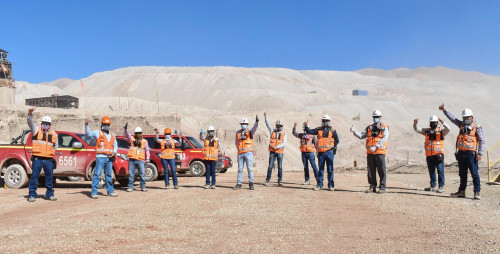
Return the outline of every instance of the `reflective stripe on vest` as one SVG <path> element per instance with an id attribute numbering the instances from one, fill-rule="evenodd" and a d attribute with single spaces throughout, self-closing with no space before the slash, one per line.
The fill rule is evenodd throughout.
<path id="1" fill-rule="evenodd" d="M 388 126 L 381 123 L 377 126 L 378 128 L 378 135 L 374 137 L 372 137 L 372 128 L 370 128 L 374 125 L 367 126 L 367 135 L 366 144 L 367 154 L 385 154 L 387 153 L 387 148 L 388 140 L 386 140 L 386 141 L 381 148 L 378 148 L 372 153 L 370 149 L 372 146 L 376 146 L 383 137 L 384 135 L 385 128 L 388 128 Z"/>
<path id="2" fill-rule="evenodd" d="M 316 150 L 314 145 L 313 143 L 313 139 L 312 135 L 308 134 L 303 134 L 302 138 L 301 139 L 301 143 L 300 150 L 303 152 L 313 152 Z"/>
<path id="3" fill-rule="evenodd" d="M 457 149 L 464 151 L 476 151 L 477 149 L 478 144 L 476 134 L 477 128 L 480 126 L 475 123 L 474 122 L 471 126 L 472 129 L 468 132 L 470 133 L 468 135 L 466 129 L 465 131 L 463 124 L 460 128 L 460 132 L 457 138 Z"/>
<path id="4" fill-rule="evenodd" d="M 108 142 L 108 140 L 104 133 L 100 129 L 99 131 L 99 136 L 96 143 L 96 153 L 99 154 L 112 154 L 114 151 L 114 143 L 115 139 L 114 135 L 110 132 L 111 138 Z"/>
<path id="5" fill-rule="evenodd" d="M 253 138 L 250 131 L 244 131 L 245 133 L 242 138 L 242 132 L 241 130 L 237 132 L 237 144 L 238 154 L 241 154 L 254 151 L 253 150 Z"/>
<path id="6" fill-rule="evenodd" d="M 444 139 L 441 128 L 437 128 L 435 134 L 436 135 L 431 134 L 430 130 L 426 131 L 425 138 L 425 146 L 426 156 L 433 156 L 439 154 L 444 154 Z"/>
<path id="7" fill-rule="evenodd" d="M 145 150 L 147 143 L 148 142 L 144 139 L 141 139 L 141 145 L 140 147 L 134 146 L 134 144 L 135 138 L 132 138 L 129 150 L 127 155 L 129 158 L 130 159 L 141 160 L 145 160 L 146 158 L 145 154 Z"/>
<path id="8" fill-rule="evenodd" d="M 218 153 L 219 155 L 218 146 L 219 140 L 216 138 L 212 138 L 214 139 L 205 139 L 203 150 L 203 159 L 206 160 L 213 160 L 217 161 L 218 159 Z"/>
<path id="9" fill-rule="evenodd" d="M 175 159 L 175 140 L 173 139 L 166 139 L 161 142 L 161 156 L 159 156 L 163 159 Z"/>
<path id="10" fill-rule="evenodd" d="M 324 134 L 323 129 L 318 130 L 317 140 L 318 138 L 317 144 L 317 148 L 318 152 L 325 152 L 334 148 L 335 144 L 335 141 L 333 137 L 333 132 L 336 130 L 330 127 L 328 130 L 328 133 L 326 137 L 324 137 Z"/>
<path id="11" fill-rule="evenodd" d="M 35 136 L 34 134 L 32 137 L 32 155 L 35 156 L 51 158 L 54 157 L 55 153 L 55 145 L 57 141 L 56 138 L 56 133 L 50 130 L 48 134 L 47 134 L 43 132 L 40 127 Z"/>
<path id="12" fill-rule="evenodd" d="M 270 146 L 272 146 L 276 147 L 282 144 L 284 139 L 285 134 L 282 132 L 277 133 L 276 131 L 272 131 L 274 132 L 271 134 L 269 146 L 269 151 L 282 154 L 283 152 L 284 154 L 284 150 L 283 148 L 275 149 Z"/>

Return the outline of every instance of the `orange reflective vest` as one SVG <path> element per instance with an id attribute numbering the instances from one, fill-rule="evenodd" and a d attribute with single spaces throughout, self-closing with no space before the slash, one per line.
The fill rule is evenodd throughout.
<path id="1" fill-rule="evenodd" d="M 242 154 L 253 151 L 253 138 L 251 134 L 251 131 L 241 130 L 240 130 L 236 133 L 237 137 L 237 144 L 238 154 Z M 243 135 L 242 136 L 242 131 L 245 134 Z"/>
<path id="2" fill-rule="evenodd" d="M 175 140 L 170 138 L 171 139 L 164 139 L 161 143 L 161 156 L 159 156 L 163 159 L 175 159 Z"/>
<path id="3" fill-rule="evenodd" d="M 219 139 L 215 137 L 212 139 L 210 139 L 206 138 L 204 143 L 203 152 L 203 159 L 206 160 L 210 160 L 217 161 L 218 159 L 219 151 L 218 147 L 219 143 Z"/>
<path id="4" fill-rule="evenodd" d="M 444 138 L 442 133 L 442 129 L 438 127 L 434 133 L 433 133 L 429 130 L 426 131 L 425 136 L 425 146 L 426 156 L 433 156 L 439 154 L 444 154 Z"/>
<path id="5" fill-rule="evenodd" d="M 273 131 L 270 138 L 269 149 L 269 151 L 282 154 L 284 153 L 284 149 L 283 148 L 275 149 L 270 146 L 278 147 L 277 146 L 282 144 L 284 139 L 285 134 L 283 132 L 279 132 Z"/>
<path id="6" fill-rule="evenodd" d="M 373 131 L 372 130 L 373 125 L 368 126 L 367 129 L 367 135 L 366 144 L 367 154 L 386 154 L 387 152 L 387 145 L 388 141 L 386 141 L 382 147 L 377 149 L 372 153 L 370 149 L 373 146 L 377 145 L 379 141 L 383 138 L 384 134 L 384 129 L 389 127 L 387 125 L 380 123 L 377 127 L 377 135 L 373 136 L 372 135 Z"/>
<path id="7" fill-rule="evenodd" d="M 317 140 L 318 138 L 317 144 L 317 148 L 318 152 L 325 152 L 334 148 L 335 144 L 335 141 L 333 137 L 333 132 L 336 130 L 332 127 L 330 127 L 327 134 L 324 133 L 323 129 L 318 130 Z"/>
<path id="8" fill-rule="evenodd" d="M 478 140 L 476 136 L 476 131 L 478 127 L 480 127 L 481 126 L 475 123 L 472 123 L 470 131 L 467 131 L 464 127 L 464 125 L 461 126 L 459 134 L 457 138 L 457 148 L 458 150 L 467 151 L 476 151 L 478 146 Z"/>
<path id="9" fill-rule="evenodd" d="M 129 159 L 142 160 L 142 161 L 146 160 L 145 150 L 147 145 L 147 141 L 145 139 L 141 139 L 140 141 L 141 143 L 140 147 L 135 146 L 134 144 L 135 138 L 132 138 L 130 147 L 127 155 Z"/>
<path id="10" fill-rule="evenodd" d="M 110 132 L 111 138 L 108 142 L 108 140 L 104 133 L 100 129 L 99 131 L 99 137 L 97 138 L 96 151 L 97 154 L 106 154 L 108 155 L 113 153 L 114 151 L 114 146 L 115 138 L 113 134 L 111 133 Z"/>
<path id="11" fill-rule="evenodd" d="M 51 130 L 47 134 L 43 131 L 40 128 L 35 135 L 32 136 L 32 155 L 35 156 L 50 158 L 53 158 L 55 154 L 55 146 L 57 141 L 56 138 L 57 136 L 55 132 Z"/>
<path id="12" fill-rule="evenodd" d="M 315 145 L 314 143 L 313 145 L 313 136 L 309 134 L 303 134 L 301 139 L 301 143 L 300 150 L 303 152 L 310 153 L 308 152 L 313 152 L 316 150 Z"/>

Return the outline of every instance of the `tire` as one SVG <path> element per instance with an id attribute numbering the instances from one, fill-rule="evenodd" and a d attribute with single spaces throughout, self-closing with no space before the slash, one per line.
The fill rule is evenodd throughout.
<path id="1" fill-rule="evenodd" d="M 226 168 L 225 168 L 221 170 L 220 173 L 226 173 L 228 169 Z"/>
<path id="2" fill-rule="evenodd" d="M 18 164 L 13 164 L 8 167 L 7 168 L 4 175 L 4 179 L 5 185 L 9 188 L 14 189 L 18 189 L 26 186 L 26 185 L 28 181 L 28 177 L 26 171 L 23 166 L 22 166 Z"/>
<path id="3" fill-rule="evenodd" d="M 195 177 L 199 177 L 203 176 L 206 172 L 206 169 L 204 164 L 200 161 L 195 161 L 190 165 L 189 169 L 191 176 Z"/>
<path id="4" fill-rule="evenodd" d="M 119 178 L 118 180 L 117 178 L 117 182 L 121 185 L 119 186 L 128 187 L 129 179 L 127 178 Z"/>
<path id="5" fill-rule="evenodd" d="M 78 176 L 69 176 L 68 179 L 68 181 L 73 181 L 73 182 L 77 181 L 75 182 L 81 181 L 82 177 Z"/>
<path id="6" fill-rule="evenodd" d="M 155 181 L 158 177 L 158 171 L 156 166 L 152 163 L 147 163 L 145 166 L 145 181 L 148 182 Z"/>

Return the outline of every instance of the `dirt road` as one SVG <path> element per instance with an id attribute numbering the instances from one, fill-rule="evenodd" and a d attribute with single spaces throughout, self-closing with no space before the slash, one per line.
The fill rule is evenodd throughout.
<path id="1" fill-rule="evenodd" d="M 228 253 L 360 253 L 395 253 L 455 253 L 459 252 L 478 253 L 498 253 L 500 249 L 500 186 L 489 186 L 485 184 L 486 176 L 482 175 L 482 201 L 472 201 L 472 186 L 468 186 L 466 199 L 449 198 L 449 193 L 458 189 L 458 177 L 455 171 L 447 173 L 445 193 L 439 194 L 421 191 L 428 185 L 429 178 L 427 174 L 388 174 L 388 194 L 363 193 L 367 187 L 366 173 L 362 171 L 346 171 L 335 174 L 336 188 L 334 192 L 324 191 L 316 192 L 311 190 L 312 186 L 302 186 L 303 174 L 299 172 L 284 172 L 285 187 L 263 187 L 265 171 L 256 172 L 256 191 L 250 191 L 246 183 L 243 190 L 232 190 L 237 174 L 234 170 L 217 176 L 217 190 L 203 190 L 204 178 L 179 177 L 181 189 L 162 190 L 163 182 L 159 181 L 147 184 L 149 191 L 127 193 L 124 188 L 118 186 L 119 197 L 115 198 L 100 195 L 98 200 L 89 199 L 90 182 L 58 182 L 55 193 L 59 201 L 53 202 L 43 199 L 44 188 L 39 189 L 39 198 L 34 204 L 26 201 L 27 189 L 16 190 L 0 189 L 0 244 L 2 253 L 36 252 L 45 253 L 87 253 L 91 252 L 114 253 L 185 253 L 189 252 Z"/>

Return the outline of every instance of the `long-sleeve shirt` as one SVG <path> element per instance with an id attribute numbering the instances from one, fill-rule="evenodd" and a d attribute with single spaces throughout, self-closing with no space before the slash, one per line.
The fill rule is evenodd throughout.
<path id="1" fill-rule="evenodd" d="M 148 143 L 146 142 L 145 152 L 146 156 L 146 160 L 149 161 L 150 159 L 150 149 Z M 128 140 L 128 142 L 131 142 L 132 138 L 133 138 L 129 131 L 127 130 L 129 129 L 125 129 L 125 134 Z"/>
<path id="2" fill-rule="evenodd" d="M 251 128 L 250 132 L 252 137 L 253 137 L 258 127 L 258 122 L 255 122 L 254 126 Z M 237 148 L 238 146 L 238 141 L 237 132 L 235 135 L 235 144 Z M 243 130 L 242 128 L 241 131 Z"/>
<path id="3" fill-rule="evenodd" d="M 300 139 L 303 139 L 301 138 L 305 135 L 309 135 L 306 133 L 298 133 L 296 132 L 296 128 L 294 125 L 292 132 L 292 134 L 296 137 Z M 316 136 L 311 134 L 312 142 L 312 144 L 316 144 Z"/>
<path id="4" fill-rule="evenodd" d="M 87 125 L 86 124 L 85 129 L 86 136 L 94 138 L 97 140 L 99 137 L 99 130 L 97 130 L 91 131 L 89 126 Z M 118 146 L 116 138 L 114 139 L 113 148 L 113 153 L 117 154 L 117 150 Z M 107 133 L 103 131 L 103 133 L 108 141 L 111 139 L 111 133 L 109 132 Z M 97 154 L 96 157 L 109 157 L 105 154 Z"/>
<path id="5" fill-rule="evenodd" d="M 417 123 L 414 123 L 413 127 L 416 132 L 422 134 L 422 135 L 426 135 L 427 132 L 431 130 L 431 128 L 420 128 Z M 449 133 L 450 129 L 450 128 L 447 124 L 443 122 L 442 124 L 444 128 L 442 131 L 442 136 L 444 137 Z"/>
<path id="6" fill-rule="evenodd" d="M 384 130 L 383 136 L 375 146 L 378 148 L 382 148 L 388 139 L 389 135 L 389 131 L 388 127 L 385 127 Z M 353 135 L 360 139 L 364 139 L 367 138 L 367 134 L 368 128 L 370 128 L 372 125 L 369 126 L 368 125 L 362 133 L 359 133 L 356 131 L 353 132 Z M 380 125 L 380 124 L 381 123 L 377 124 Z"/>
<path id="7" fill-rule="evenodd" d="M 484 142 L 485 144 L 483 130 L 481 125 L 479 125 L 476 130 L 476 136 L 478 139 L 478 154 L 482 155 L 484 150 Z M 450 121 L 460 128 L 463 124 L 464 125 L 463 121 L 456 118 L 451 112 L 444 110 L 444 113 Z"/>
<path id="8" fill-rule="evenodd" d="M 205 142 L 206 138 L 206 136 L 202 133 L 201 132 L 199 137 L 201 141 Z M 220 141 L 219 139 L 218 146 L 218 150 L 220 154 L 221 152 L 221 148 Z M 212 137 L 212 139 L 216 138 L 214 137 L 216 136 Z"/>
<path id="9" fill-rule="evenodd" d="M 318 135 L 318 131 L 321 130 L 322 130 L 326 127 L 318 127 L 314 129 L 310 129 L 310 127 L 309 126 L 305 126 L 305 133 L 314 135 Z M 332 137 L 334 138 L 335 144 L 333 149 L 337 149 L 336 148 L 339 142 L 339 138 L 336 130 L 335 130 L 330 126 L 329 126 L 325 128 L 330 128 L 333 130 Z"/>
<path id="10" fill-rule="evenodd" d="M 34 121 L 32 115 L 28 115 L 27 118 L 27 123 L 30 128 L 31 131 L 33 136 L 37 134 L 38 128 L 38 127 Z M 57 149 L 58 147 L 58 142 L 57 133 L 56 135 L 56 145 L 55 143 L 54 149 Z M 46 135 L 48 132 L 49 131 L 45 131 Z"/>
<path id="11" fill-rule="evenodd" d="M 276 149 L 280 149 L 284 148 L 287 142 L 287 137 L 286 133 L 282 133 L 284 134 L 283 142 L 280 145 L 276 146 Z M 271 136 L 274 130 L 270 124 L 266 116 L 265 118 L 265 122 L 268 129 L 270 133 Z"/>

